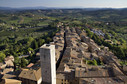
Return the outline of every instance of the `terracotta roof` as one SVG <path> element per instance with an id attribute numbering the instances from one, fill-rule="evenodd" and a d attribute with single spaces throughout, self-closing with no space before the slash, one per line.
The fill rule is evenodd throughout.
<path id="1" fill-rule="evenodd" d="M 0 68 L 3 64 L 4 63 L 0 63 Z"/>
<path id="2" fill-rule="evenodd" d="M 14 69 L 12 68 L 7 68 L 3 70 L 4 71 L 0 73 L 3 74 L 9 73 L 14 71 Z"/>
<path id="3" fill-rule="evenodd" d="M 79 83 L 82 84 L 127 84 L 123 82 L 125 81 L 123 81 L 119 78 L 116 77 L 112 78 L 81 78 Z"/>
<path id="4" fill-rule="evenodd" d="M 7 74 L 3 74 L 5 75 L 1 78 L 4 79 L 16 78 L 16 75 Z"/>
<path id="5" fill-rule="evenodd" d="M 70 71 L 72 72 L 65 72 L 57 73 L 56 76 L 57 79 L 62 79 L 71 80 L 75 79 L 74 71 Z"/>
<path id="6" fill-rule="evenodd" d="M 5 59 L 5 61 L 12 60 L 10 61 L 14 61 L 14 57 L 12 56 L 7 56 Z"/>
<path id="7" fill-rule="evenodd" d="M 1 84 L 20 84 L 22 81 L 17 80 L 13 79 L 4 79 Z"/>
<path id="8" fill-rule="evenodd" d="M 6 65 L 9 66 L 14 66 L 14 64 L 12 60 L 7 60 L 9 61 L 5 61 Z"/>
<path id="9" fill-rule="evenodd" d="M 31 63 L 27 66 L 29 68 L 33 66 L 35 64 Z"/>
<path id="10" fill-rule="evenodd" d="M 56 33 L 56 35 L 60 35 L 60 33 Z"/>
<path id="11" fill-rule="evenodd" d="M 39 70 L 24 70 L 20 73 L 19 78 L 22 78 L 31 80 L 38 81 L 41 77 L 41 68 L 37 69 Z"/>

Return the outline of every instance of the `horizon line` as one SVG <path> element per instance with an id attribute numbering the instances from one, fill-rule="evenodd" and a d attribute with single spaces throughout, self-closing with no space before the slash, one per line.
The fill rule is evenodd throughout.
<path id="1" fill-rule="evenodd" d="M 41 6 L 30 6 L 18 7 L 14 7 L 4 6 L 0 6 L 0 7 L 11 8 L 34 8 L 38 7 L 51 8 L 82 8 L 80 9 L 85 8 L 107 8 L 108 9 L 109 8 L 114 9 L 118 9 L 127 8 L 127 7 L 53 7 Z"/>

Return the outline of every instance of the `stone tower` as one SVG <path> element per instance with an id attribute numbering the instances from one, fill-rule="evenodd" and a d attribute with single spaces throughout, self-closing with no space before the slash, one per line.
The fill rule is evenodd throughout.
<path id="1" fill-rule="evenodd" d="M 55 54 L 55 45 L 45 44 L 44 45 L 40 47 L 40 53 L 41 67 L 42 80 L 44 84 L 56 84 L 56 69 Z"/>

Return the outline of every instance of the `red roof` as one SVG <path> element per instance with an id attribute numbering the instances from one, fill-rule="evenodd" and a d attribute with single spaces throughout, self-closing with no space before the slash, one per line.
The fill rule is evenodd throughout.
<path id="1" fill-rule="evenodd" d="M 29 68 L 33 66 L 35 64 L 31 63 L 27 66 Z"/>

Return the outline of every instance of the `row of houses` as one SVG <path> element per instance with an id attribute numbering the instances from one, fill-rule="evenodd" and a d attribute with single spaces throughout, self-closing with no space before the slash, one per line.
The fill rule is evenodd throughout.
<path id="1" fill-rule="evenodd" d="M 56 58 L 56 63 L 59 59 L 62 51 L 63 51 L 64 45 L 64 34 L 65 32 L 63 27 L 59 29 L 61 30 L 60 31 L 56 33 L 56 34 L 53 38 L 53 42 L 49 43 L 55 45 L 55 50 L 56 52 L 55 53 L 55 58 L 56 56 L 55 60 Z"/>
<path id="2" fill-rule="evenodd" d="M 67 46 L 65 51 L 61 62 L 59 67 L 57 71 L 57 79 L 60 81 L 56 81 L 59 83 L 57 84 L 64 84 L 62 83 L 69 84 L 104 84 L 125 84 L 127 81 L 123 78 L 126 78 L 127 77 L 119 68 L 112 59 L 114 55 L 112 52 L 111 53 L 107 47 L 102 48 L 104 49 L 102 50 L 93 40 L 86 36 L 85 31 L 82 31 L 78 28 L 72 28 L 66 27 L 65 30 L 66 36 L 66 40 Z M 95 59 L 99 59 L 102 58 L 105 63 L 104 65 L 98 66 L 92 66 L 88 65 L 83 62 L 83 59 L 88 59 L 90 60 Z M 100 80 L 102 81 L 99 81 Z"/>
<path id="3" fill-rule="evenodd" d="M 86 35 L 85 31 L 80 29 L 81 28 L 74 28 L 59 26 L 60 27 L 60 31 L 57 33 L 53 39 L 53 42 L 49 43 L 55 45 L 55 49 L 56 63 L 60 58 L 61 54 L 63 51 L 64 47 L 66 47 L 66 48 L 63 54 L 62 59 L 58 68 L 56 72 L 56 83 L 59 84 L 125 84 L 127 83 L 126 79 L 127 77 L 125 74 L 127 72 L 126 65 L 123 70 L 123 71 L 120 70 L 123 69 L 119 67 L 120 65 L 116 56 L 111 52 L 109 50 L 106 46 L 102 49 L 91 39 L 88 37 Z M 7 84 L 5 83 L 14 84 L 42 84 L 43 79 L 42 81 L 41 68 L 40 62 L 39 60 L 36 64 L 31 63 L 26 67 L 16 72 L 12 71 L 12 73 L 8 72 L 8 75 L 7 73 L 2 76 L 1 76 L 3 80 L 0 83 L 1 84 Z M 84 64 L 84 59 L 90 60 L 97 59 L 101 59 L 99 58 L 103 59 L 104 65 L 96 66 L 91 65 L 91 66 L 85 63 Z M 11 57 L 4 60 L 8 60 L 10 59 L 13 63 L 14 59 Z M 40 57 L 40 53 L 37 53 L 37 57 L 41 58 Z M 124 70 L 126 72 L 124 73 L 123 72 Z M 9 69 L 11 69 L 10 66 Z M 4 73 L 3 70 L 2 73 Z"/>

